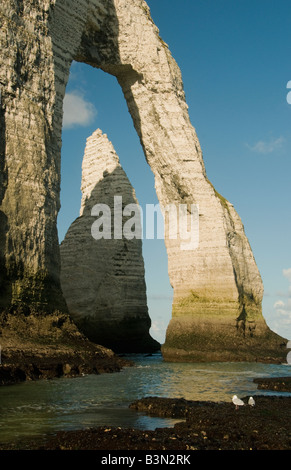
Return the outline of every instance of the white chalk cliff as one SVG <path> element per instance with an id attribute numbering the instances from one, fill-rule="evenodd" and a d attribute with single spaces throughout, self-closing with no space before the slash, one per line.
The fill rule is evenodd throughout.
<path id="1" fill-rule="evenodd" d="M 60 260 L 56 225 L 59 206 L 61 141 L 63 100 L 72 60 L 83 62 L 115 76 L 120 84 L 147 160 L 155 176 L 155 186 L 160 205 L 175 204 L 199 205 L 199 246 L 195 250 L 181 251 L 181 240 L 166 240 L 169 262 L 169 277 L 174 290 L 173 313 L 163 350 L 165 360 L 241 360 L 282 361 L 285 355 L 284 340 L 269 330 L 262 315 L 263 284 L 240 219 L 232 205 L 216 192 L 206 175 L 201 148 L 194 127 L 190 121 L 180 70 L 152 19 L 146 2 L 142 0 L 46 0 L 42 2 L 8 0 L 0 4 L 1 28 L 0 32 L 1 56 L 0 81 L 1 91 L 0 122 L 0 219 L 0 268 L 1 310 L 25 304 L 48 312 L 66 307 L 60 286 Z"/>

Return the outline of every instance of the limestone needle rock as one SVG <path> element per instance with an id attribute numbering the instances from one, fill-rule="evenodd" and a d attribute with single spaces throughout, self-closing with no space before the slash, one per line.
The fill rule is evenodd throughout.
<path id="1" fill-rule="evenodd" d="M 93 341 L 111 348 L 117 352 L 152 352 L 159 349 L 159 344 L 148 334 L 151 323 L 148 313 L 144 264 L 142 253 L 142 241 L 138 232 L 139 238 L 128 239 L 122 231 L 129 216 L 123 215 L 123 209 L 131 203 L 136 210 L 137 223 L 141 224 L 138 202 L 134 191 L 106 134 L 97 129 L 87 141 L 82 167 L 82 198 L 80 216 L 72 223 L 61 245 L 61 285 L 71 316 L 82 332 Z M 92 236 L 92 229 L 95 219 L 90 213 L 97 204 L 103 204 L 110 212 L 108 217 L 109 229 L 108 237 L 97 239 Z M 101 227 L 103 232 L 106 227 Z"/>

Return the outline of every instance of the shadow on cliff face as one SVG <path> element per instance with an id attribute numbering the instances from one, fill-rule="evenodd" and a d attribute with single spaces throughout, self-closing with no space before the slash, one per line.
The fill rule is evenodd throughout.
<path id="1" fill-rule="evenodd" d="M 151 322 L 148 312 L 145 280 L 144 275 L 144 263 L 142 255 L 142 240 L 137 238 L 129 239 L 124 236 L 118 239 L 114 238 L 114 225 L 116 221 L 114 209 L 114 196 L 122 196 L 122 213 L 126 204 L 136 204 L 132 188 L 122 167 L 117 167 L 111 172 L 104 172 L 102 180 L 96 184 L 85 204 L 83 214 L 72 223 L 61 246 L 61 284 L 72 318 L 80 330 L 93 342 L 107 347 L 118 353 L 147 353 L 156 351 L 160 349 L 159 343 L 151 337 L 149 333 Z M 110 214 L 105 218 L 103 212 L 97 220 L 103 220 L 103 224 L 100 223 L 100 233 L 107 231 L 110 237 L 97 239 L 92 237 L 92 225 L 97 219 L 91 215 L 92 208 L 97 204 L 106 204 L 110 209 Z M 122 225 L 121 230 L 132 217 L 137 220 L 136 216 L 122 214 L 120 218 Z M 133 232 L 137 230 L 133 221 Z"/>
<path id="2" fill-rule="evenodd" d="M 6 262 L 5 253 L 6 241 L 6 237 L 8 230 L 8 221 L 7 217 L 4 212 L 0 210 L 0 312 L 8 306 L 10 305 L 12 296 L 11 289 L 11 285 L 8 281 L 7 276 Z"/>
<path id="3" fill-rule="evenodd" d="M 0 310 L 4 309 L 11 303 L 11 286 L 8 280 L 6 265 L 6 240 L 9 226 L 8 225 L 8 219 L 5 213 L 0 209 Z M 1 87 L 0 89 L 0 208 L 4 198 L 8 182 L 8 174 L 5 161 L 6 138 L 5 110 Z"/>
<path id="4" fill-rule="evenodd" d="M 141 120 L 138 106 L 135 101 L 132 91 L 132 87 L 136 82 L 140 82 L 143 78 L 142 74 L 138 73 L 130 63 L 123 64 L 120 56 L 119 45 L 119 21 L 115 7 L 114 0 L 107 0 L 106 4 L 107 8 L 103 18 L 102 24 L 97 24 L 94 20 L 93 10 L 90 16 L 86 27 L 83 33 L 80 46 L 73 58 L 75 61 L 83 63 L 102 70 L 110 75 L 115 76 L 122 89 L 130 114 L 132 118 L 134 127 L 139 137 L 146 159 L 146 154 L 142 137 L 141 124 Z"/>
<path id="5" fill-rule="evenodd" d="M 97 68 L 101 68 L 105 67 L 108 73 L 112 73 L 112 71 L 116 66 L 120 66 L 120 58 L 118 41 L 119 37 L 119 22 L 116 11 L 114 0 L 107 0 L 105 6 L 106 10 L 104 9 L 101 11 L 99 7 L 90 2 L 88 9 L 87 23 L 82 35 L 80 46 L 74 55 L 73 60 L 87 64 Z"/>

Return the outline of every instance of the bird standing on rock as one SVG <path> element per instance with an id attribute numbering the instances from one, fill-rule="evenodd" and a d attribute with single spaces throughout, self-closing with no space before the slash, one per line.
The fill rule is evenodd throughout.
<path id="1" fill-rule="evenodd" d="M 235 405 L 237 411 L 239 408 L 239 406 L 243 406 L 245 405 L 244 402 L 235 395 L 232 397 L 232 401 Z"/>
<path id="2" fill-rule="evenodd" d="M 250 397 L 248 401 L 248 405 L 252 406 L 251 407 L 255 406 L 255 401 L 253 397 Z"/>

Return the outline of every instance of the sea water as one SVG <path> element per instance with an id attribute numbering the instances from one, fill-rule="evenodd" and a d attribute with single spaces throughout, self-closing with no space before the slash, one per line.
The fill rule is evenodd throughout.
<path id="1" fill-rule="evenodd" d="M 135 362 L 135 367 L 126 367 L 121 372 L 115 373 L 29 382 L 8 386 L 0 386 L 0 442 L 14 441 L 32 437 L 38 437 L 61 430 L 70 430 L 101 426 L 109 426 L 132 427 L 142 429 L 155 429 L 156 427 L 173 426 L 176 420 L 146 416 L 129 408 L 130 403 L 137 399 L 148 396 L 184 398 L 188 400 L 213 401 L 231 401 L 233 393 L 241 397 L 252 395 L 281 395 L 290 396 L 291 394 L 284 392 L 261 391 L 253 381 L 254 378 L 283 376 L 290 375 L 291 365 L 282 365 L 254 363 L 166 363 L 159 353 L 151 356 L 135 355 L 129 358 Z"/>

